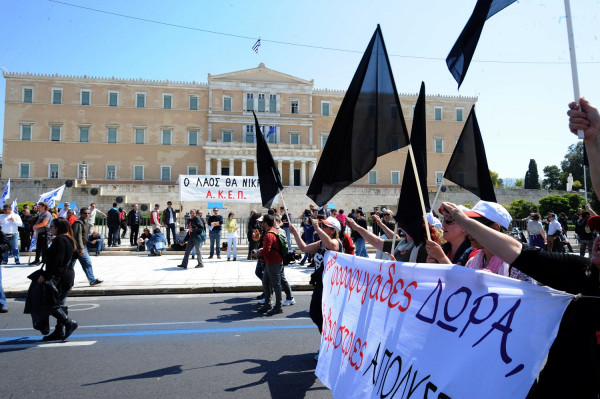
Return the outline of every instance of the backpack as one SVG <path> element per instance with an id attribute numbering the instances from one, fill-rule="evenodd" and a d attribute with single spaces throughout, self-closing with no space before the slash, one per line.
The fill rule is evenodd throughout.
<path id="1" fill-rule="evenodd" d="M 287 265 L 290 263 L 288 258 L 287 256 L 290 251 L 288 245 L 286 236 L 280 233 L 276 233 L 272 231 L 268 231 L 267 233 L 271 233 L 277 236 L 277 237 L 279 244 L 278 252 L 282 258 L 283 262 L 283 265 Z"/>

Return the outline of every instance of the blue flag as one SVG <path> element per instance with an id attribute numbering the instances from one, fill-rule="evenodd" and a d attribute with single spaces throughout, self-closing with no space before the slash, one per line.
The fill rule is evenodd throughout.
<path id="1" fill-rule="evenodd" d="M 0 207 L 3 207 L 6 202 L 7 199 L 10 198 L 10 180 L 9 178 L 6 186 L 4 190 L 0 199 Z"/>

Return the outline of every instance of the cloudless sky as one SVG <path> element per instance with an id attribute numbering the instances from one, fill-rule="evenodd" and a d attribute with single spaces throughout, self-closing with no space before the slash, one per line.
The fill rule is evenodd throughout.
<path id="1" fill-rule="evenodd" d="M 535 159 L 542 179 L 544 165 L 559 165 L 569 146 L 578 140 L 568 131 L 567 104 L 574 99 L 564 5 L 562 0 L 524 0 L 514 3 L 487 21 L 468 74 L 460 90 L 446 67 L 445 58 L 472 12 L 476 0 L 362 1 L 346 0 L 290 2 L 274 0 L 237 1 L 67 0 L 63 2 L 44 0 L 0 0 L 0 66 L 14 72 L 206 82 L 208 74 L 219 74 L 256 67 L 262 60 L 268 68 L 309 80 L 314 79 L 314 88 L 346 90 L 377 24 L 381 26 L 399 93 L 416 93 L 424 80 L 428 94 L 478 96 L 476 110 L 486 149 L 489 166 L 503 178 L 523 178 L 531 158 Z M 600 0 L 576 0 L 571 3 L 581 92 L 593 104 L 600 105 L 600 55 L 599 28 Z M 5 80 L 0 78 L 0 118 L 4 119 Z M 261 55 L 255 54 L 251 48 L 259 35 L 262 39 Z"/>

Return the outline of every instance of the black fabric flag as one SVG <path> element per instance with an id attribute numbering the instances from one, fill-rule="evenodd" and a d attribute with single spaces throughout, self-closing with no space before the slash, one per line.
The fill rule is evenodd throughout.
<path id="1" fill-rule="evenodd" d="M 283 188 L 283 186 L 278 168 L 276 166 L 273 158 L 260 127 L 254 111 L 253 111 L 256 133 L 256 155 L 257 169 L 260 187 L 261 197 L 263 207 L 270 208 L 275 197 Z"/>
<path id="2" fill-rule="evenodd" d="M 344 188 L 366 175 L 374 166 L 378 157 L 408 145 L 408 135 L 381 30 L 378 25 L 346 93 L 335 120 L 306 195 L 319 205 L 323 205 Z"/>
<path id="3" fill-rule="evenodd" d="M 485 149 L 473 106 L 461 133 L 445 172 L 444 177 L 476 195 L 482 200 L 494 202 L 497 202 L 488 166 Z"/>
<path id="4" fill-rule="evenodd" d="M 517 0 L 478 0 L 471 16 L 447 57 L 446 62 L 450 72 L 458 83 L 459 88 L 464 80 L 486 20 Z"/>
<path id="5" fill-rule="evenodd" d="M 419 244 L 423 241 L 424 233 L 423 211 L 417 187 L 417 182 L 413 165 L 410 158 L 410 154 L 407 155 L 397 213 L 395 218 L 401 228 L 415 241 L 415 245 Z M 415 106 L 411 131 L 410 144 L 413 150 L 416 168 L 422 193 L 426 212 L 430 211 L 427 183 L 426 132 L 425 109 L 425 85 L 422 83 L 416 105 Z"/>

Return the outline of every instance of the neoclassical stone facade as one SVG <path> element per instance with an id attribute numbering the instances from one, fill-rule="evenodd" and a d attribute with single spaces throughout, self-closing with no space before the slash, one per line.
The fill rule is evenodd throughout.
<path id="1" fill-rule="evenodd" d="M 174 184 L 181 174 L 213 174 L 247 176 L 256 175 L 255 130 L 252 109 L 256 113 L 286 186 L 308 186 L 310 182 L 345 93 L 341 91 L 314 89 L 314 82 L 272 70 L 261 64 L 256 68 L 217 75 L 208 75 L 207 83 L 139 80 L 18 73 L 3 73 L 6 80 L 3 168 L 2 179 L 82 179 L 84 172 L 90 184 Z M 477 98 L 431 95 L 427 97 L 428 161 L 428 185 L 433 190 L 449 159 L 468 113 Z M 354 185 L 359 186 L 398 187 L 402 180 L 406 150 L 401 150 L 381 157 L 372 171 Z M 417 94 L 401 94 L 400 101 L 409 128 Z"/>

